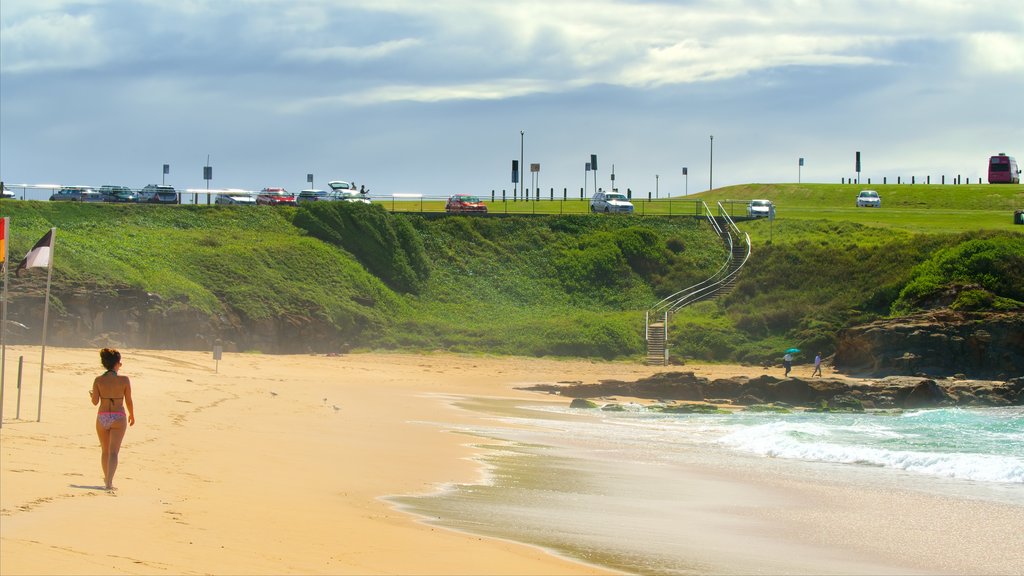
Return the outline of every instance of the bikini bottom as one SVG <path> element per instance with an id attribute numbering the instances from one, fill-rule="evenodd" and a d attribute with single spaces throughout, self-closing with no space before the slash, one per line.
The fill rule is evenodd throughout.
<path id="1" fill-rule="evenodd" d="M 99 412 L 97 415 L 97 421 L 104 430 L 110 430 L 113 426 L 113 425 L 119 421 L 127 421 L 126 414 L 123 412 Z"/>

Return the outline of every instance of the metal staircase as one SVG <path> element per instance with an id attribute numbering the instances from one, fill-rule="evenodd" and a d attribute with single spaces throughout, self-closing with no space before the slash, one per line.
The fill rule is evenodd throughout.
<path id="1" fill-rule="evenodd" d="M 714 215 L 706 203 L 701 202 L 704 210 L 704 215 L 722 240 L 727 252 L 727 259 L 715 274 L 704 281 L 668 296 L 649 309 L 645 315 L 645 335 L 647 342 L 647 363 L 651 365 L 667 365 L 669 360 L 668 337 L 668 326 L 673 315 L 685 306 L 727 294 L 733 289 L 739 277 L 740 271 L 750 257 L 751 247 L 749 235 L 740 231 L 720 202 L 717 204 L 718 216 Z"/>

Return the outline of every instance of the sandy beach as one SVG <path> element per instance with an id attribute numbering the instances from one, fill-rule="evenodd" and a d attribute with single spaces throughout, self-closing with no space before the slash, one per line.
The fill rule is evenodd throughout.
<path id="1" fill-rule="evenodd" d="M 208 353 L 125 350 L 122 373 L 132 379 L 137 421 L 125 437 L 114 493 L 104 492 L 94 425 L 95 410 L 86 395 L 99 368 L 98 350 L 47 348 L 41 419 L 38 423 L 39 348 L 9 346 L 0 476 L 0 574 L 280 574 L 284 573 L 427 574 L 594 574 L 597 569 L 553 556 L 537 548 L 428 527 L 379 499 L 385 495 L 430 492 L 443 484 L 476 480 L 481 472 L 467 439 L 426 423 L 479 417 L 450 407 L 441 394 L 539 398 L 536 394 L 514 391 L 513 385 L 532 382 L 649 375 L 651 368 L 618 364 L 481 358 L 446 355 L 363 354 L 336 357 L 227 354 L 216 364 Z M 15 420 L 17 357 L 25 356 L 20 420 Z"/>
<path id="2" fill-rule="evenodd" d="M 101 372 L 97 350 L 48 348 L 40 422 L 36 421 L 39 378 L 39 348 L 9 347 L 0 456 L 0 574 L 601 574 L 610 570 L 560 557 L 538 547 L 444 529 L 397 510 L 384 497 L 433 493 L 443 486 L 478 481 L 485 472 L 472 438 L 451 431 L 455 426 L 490 421 L 485 413 L 453 407 L 452 397 L 566 404 L 565 398 L 515 390 L 525 384 L 612 379 L 633 380 L 666 369 L 635 364 L 432 354 L 355 354 L 339 356 L 227 354 L 216 364 L 209 353 L 123 349 L 123 373 L 132 379 L 137 422 L 125 439 L 113 493 L 103 490 L 93 408 L 87 396 L 93 377 Z M 922 546 L 919 538 L 880 526 L 874 506 L 895 506 L 898 514 L 912 514 L 921 500 L 909 502 L 845 493 L 841 510 L 852 515 L 851 526 L 866 538 L 820 532 L 825 518 L 837 492 L 821 484 L 786 485 L 788 498 L 808 501 L 776 532 L 800 544 L 774 554 L 809 553 L 808 566 L 882 573 L 941 572 L 942 555 L 924 564 L 898 561 L 906 547 Z M 1021 509 L 976 503 L 963 530 L 914 554 L 928 556 L 970 531 L 1009 535 L 1020 529 Z M 871 534 L 894 541 L 882 563 L 851 564 L 831 556 L 847 540 L 853 553 L 872 554 Z M 741 477 L 721 482 L 723 508 L 757 496 L 759 489 L 744 489 Z M 701 376 L 756 375 L 765 371 L 759 368 L 686 366 Z M 957 505 L 939 503 L 913 520 L 921 525 L 957 512 Z M 25 359 L 19 419 L 15 420 L 17 357 Z M 772 564 L 772 545 L 758 544 L 769 559 L 768 572 L 786 572 L 786 564 Z M 729 540 L 753 533 L 753 526 L 734 525 L 726 534 Z M 746 514 L 761 523 L 771 520 L 772 509 Z M 971 564 L 956 564 L 948 571 L 971 573 Z"/>

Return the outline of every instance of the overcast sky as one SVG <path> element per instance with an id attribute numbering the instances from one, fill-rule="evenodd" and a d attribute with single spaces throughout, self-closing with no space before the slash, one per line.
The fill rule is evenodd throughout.
<path id="1" fill-rule="evenodd" d="M 320 189 L 331 179 L 355 180 L 377 194 L 511 191 L 512 159 L 541 164 L 538 186 L 579 193 L 591 153 L 598 156 L 597 184 L 608 189 L 613 164 L 618 189 L 676 195 L 745 182 L 835 182 L 855 175 L 854 152 L 863 153 L 862 179 L 985 177 L 987 157 L 998 152 L 1024 157 L 1024 0 L 977 0 L 686 0 L 682 1 L 486 0 L 3 0 L 0 6 L 0 176 L 6 183 L 119 184 L 135 187 L 161 182 L 163 164 L 171 164 L 166 182 L 180 188 L 204 188 L 203 169 L 209 155 L 214 188 L 306 187 L 309 172 Z"/>

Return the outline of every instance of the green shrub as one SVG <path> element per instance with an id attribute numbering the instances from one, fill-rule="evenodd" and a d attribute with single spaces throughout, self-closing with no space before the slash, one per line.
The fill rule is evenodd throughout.
<path id="1" fill-rule="evenodd" d="M 379 206 L 344 202 L 319 202 L 303 205 L 295 217 L 294 224 L 320 240 L 342 247 L 354 255 L 368 270 L 394 289 L 402 292 L 417 293 L 423 289 L 430 271 L 427 259 L 419 236 L 406 219 L 388 212 Z"/>

